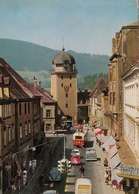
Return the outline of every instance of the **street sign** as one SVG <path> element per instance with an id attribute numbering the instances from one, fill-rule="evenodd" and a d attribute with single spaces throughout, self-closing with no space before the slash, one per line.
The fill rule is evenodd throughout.
<path id="1" fill-rule="evenodd" d="M 112 185 L 117 185 L 117 180 L 112 180 Z"/>

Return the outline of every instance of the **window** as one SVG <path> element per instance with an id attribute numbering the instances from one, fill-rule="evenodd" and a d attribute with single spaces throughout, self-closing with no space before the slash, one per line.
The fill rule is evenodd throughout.
<path id="1" fill-rule="evenodd" d="M 21 102 L 19 105 L 19 115 L 21 115 Z"/>
<path id="2" fill-rule="evenodd" d="M 61 76 L 61 79 L 63 79 L 63 76 Z"/>
<path id="3" fill-rule="evenodd" d="M 30 103 L 28 103 L 28 113 L 30 113 Z"/>
<path id="4" fill-rule="evenodd" d="M 37 107 L 38 109 L 37 104 L 38 103 L 34 104 L 34 114 L 36 115 L 38 110 Z"/>
<path id="5" fill-rule="evenodd" d="M 116 98 L 115 92 L 113 92 L 113 106 L 115 106 Z"/>
<path id="6" fill-rule="evenodd" d="M 1 86 L 0 89 L 0 98 L 3 98 L 3 91 Z"/>
<path id="7" fill-rule="evenodd" d="M 28 125 L 29 135 L 31 132 L 31 125 L 29 120 Z"/>
<path id="8" fill-rule="evenodd" d="M 72 84 L 70 84 L 70 87 L 72 87 Z"/>
<path id="9" fill-rule="evenodd" d="M 9 142 L 11 142 L 11 127 L 8 128 L 9 138 Z"/>
<path id="10" fill-rule="evenodd" d="M 68 104 L 66 102 L 66 108 L 68 108 Z"/>
<path id="11" fill-rule="evenodd" d="M 25 122 L 25 136 L 27 136 L 27 122 Z"/>
<path id="12" fill-rule="evenodd" d="M 11 104 L 8 104 L 4 105 L 4 117 L 8 117 L 11 116 Z"/>
<path id="13" fill-rule="evenodd" d="M 7 144 L 6 135 L 6 128 L 4 128 L 4 148 Z"/>
<path id="14" fill-rule="evenodd" d="M 22 124 L 20 124 L 20 139 L 24 138 L 23 137 L 22 128 Z"/>
<path id="15" fill-rule="evenodd" d="M 70 79 L 72 79 L 72 76 L 70 76 Z"/>
<path id="16" fill-rule="evenodd" d="M 24 105 L 24 112 L 26 116 L 26 102 Z"/>
<path id="17" fill-rule="evenodd" d="M 4 98 L 9 98 L 9 88 L 5 87 L 4 89 L 3 87 Z"/>
<path id="18" fill-rule="evenodd" d="M 14 140 L 15 136 L 14 125 L 12 123 L 12 130 L 11 128 L 12 134 L 12 140 Z"/>
<path id="19" fill-rule="evenodd" d="M 66 97 L 68 97 L 68 94 L 66 92 Z"/>
<path id="20" fill-rule="evenodd" d="M 63 83 L 62 82 L 61 87 L 63 87 Z"/>
<path id="21" fill-rule="evenodd" d="M 49 118 L 51 117 L 51 110 L 46 110 L 46 117 Z"/>
<path id="22" fill-rule="evenodd" d="M 15 115 L 15 104 L 12 103 L 11 106 L 12 111 L 11 115 Z"/>

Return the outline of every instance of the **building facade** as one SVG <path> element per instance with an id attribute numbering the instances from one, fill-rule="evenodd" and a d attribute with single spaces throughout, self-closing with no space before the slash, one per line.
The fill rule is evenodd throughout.
<path id="1" fill-rule="evenodd" d="M 0 58 L 0 177 L 0 192 L 4 194 L 9 187 L 11 178 L 17 174 L 17 170 L 21 170 L 21 168 L 26 167 L 30 159 L 33 159 L 34 155 L 32 149 L 34 145 L 33 140 L 38 134 L 41 130 L 40 126 L 41 126 L 40 119 L 41 115 L 40 106 L 40 97 L 33 88 L 29 86 L 29 84 L 16 73 L 7 63 L 7 62 Z"/>

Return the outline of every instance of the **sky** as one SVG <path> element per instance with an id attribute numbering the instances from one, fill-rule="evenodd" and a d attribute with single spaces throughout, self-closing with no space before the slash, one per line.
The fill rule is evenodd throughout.
<path id="1" fill-rule="evenodd" d="M 79 53 L 97 54 L 110 56 L 112 48 L 112 38 L 115 38 L 115 33 L 120 31 L 122 27 L 130 24 L 138 20 L 138 11 L 137 0 L 0 0 L 0 38 L 19 40 L 25 41 L 33 43 L 47 47 L 56 50 L 62 50 L 64 45 L 65 50 L 72 50 Z"/>

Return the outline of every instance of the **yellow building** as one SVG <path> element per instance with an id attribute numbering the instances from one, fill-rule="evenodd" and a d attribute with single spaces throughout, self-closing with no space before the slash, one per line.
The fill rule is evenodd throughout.
<path id="1" fill-rule="evenodd" d="M 72 55 L 71 55 L 63 50 L 63 51 L 59 53 L 53 58 L 52 62 L 53 66 L 53 70 L 51 72 L 51 94 L 56 101 L 57 101 L 59 109 L 58 110 L 58 115 L 59 113 L 61 117 L 64 115 L 69 115 L 71 116 L 73 121 L 73 125 L 75 125 L 77 122 L 77 71 L 76 67 L 75 60 Z"/>

